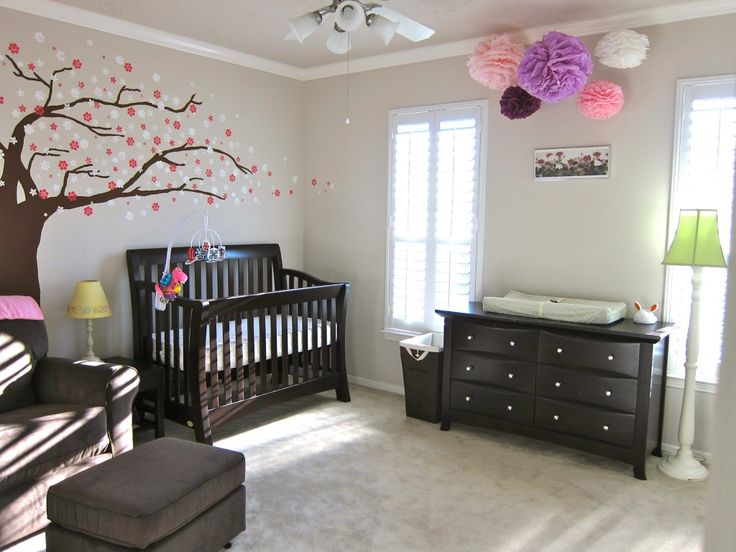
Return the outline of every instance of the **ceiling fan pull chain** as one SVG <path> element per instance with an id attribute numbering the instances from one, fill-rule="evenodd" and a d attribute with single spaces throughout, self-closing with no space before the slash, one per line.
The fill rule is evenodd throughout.
<path id="1" fill-rule="evenodd" d="M 345 124 L 348 125 L 350 124 L 349 108 L 349 86 L 350 64 L 350 34 L 348 31 L 347 36 L 348 44 L 348 48 L 346 54 L 347 58 L 346 85 L 346 113 Z"/>

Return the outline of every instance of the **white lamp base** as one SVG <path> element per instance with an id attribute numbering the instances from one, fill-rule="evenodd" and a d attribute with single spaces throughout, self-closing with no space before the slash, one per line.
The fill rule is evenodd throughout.
<path id="1" fill-rule="evenodd" d="M 83 357 L 79 360 L 86 361 L 102 362 L 101 361 L 101 359 L 97 356 L 93 354 L 94 355 L 90 355 L 88 354 Z"/>
<path id="2" fill-rule="evenodd" d="M 678 453 L 660 462 L 658 466 L 659 471 L 672 478 L 688 481 L 688 480 L 697 481 L 703 480 L 707 478 L 709 474 L 708 469 L 691 455 L 680 454 Z"/>

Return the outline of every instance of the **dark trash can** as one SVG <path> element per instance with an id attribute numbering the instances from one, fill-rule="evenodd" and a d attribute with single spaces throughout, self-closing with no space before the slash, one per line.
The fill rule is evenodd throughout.
<path id="1" fill-rule="evenodd" d="M 405 395 L 406 416 L 415 418 L 430 422 L 439 422 L 441 405 L 441 378 L 443 351 L 443 341 L 444 337 L 442 333 L 430 332 L 400 341 L 400 347 Z"/>

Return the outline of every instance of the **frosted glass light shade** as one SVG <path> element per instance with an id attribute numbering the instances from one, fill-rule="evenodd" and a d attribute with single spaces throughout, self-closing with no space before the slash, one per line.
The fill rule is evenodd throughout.
<path id="1" fill-rule="evenodd" d="M 288 36 L 293 35 L 301 44 L 306 37 L 307 37 L 319 28 L 322 18 L 319 13 L 309 12 L 289 21 L 290 31 Z"/>
<path id="2" fill-rule="evenodd" d="M 345 31 L 350 32 L 357 30 L 364 22 L 365 15 L 362 5 L 358 2 L 350 0 L 344 0 L 338 7 L 335 13 L 335 20 L 339 27 Z"/>
<path id="3" fill-rule="evenodd" d="M 348 52 L 351 47 L 349 39 L 349 32 L 341 32 L 333 28 L 326 43 L 327 48 L 332 52 L 336 54 L 344 54 Z"/>
<path id="4" fill-rule="evenodd" d="M 681 210 L 678 225 L 674 239 L 662 263 L 666 265 L 676 265 L 710 267 L 727 267 L 719 240 L 717 210 L 691 209 L 693 210 Z"/>
<path id="5" fill-rule="evenodd" d="M 378 14 L 375 14 L 370 17 L 370 22 L 369 29 L 381 38 L 386 46 L 389 44 L 396 32 L 399 26 L 399 22 L 392 21 Z"/>
<path id="6" fill-rule="evenodd" d="M 106 296 L 101 284 L 98 280 L 84 280 L 76 283 L 72 296 L 69 302 L 66 314 L 68 317 L 76 319 L 91 319 L 102 318 L 111 316 L 111 310 Z"/>

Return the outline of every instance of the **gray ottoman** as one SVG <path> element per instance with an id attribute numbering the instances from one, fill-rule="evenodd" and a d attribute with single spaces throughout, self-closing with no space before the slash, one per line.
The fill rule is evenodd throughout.
<path id="1" fill-rule="evenodd" d="M 93 467 L 49 488 L 47 496 L 47 512 L 50 522 L 46 534 L 47 552 L 128 551 L 135 549 L 162 552 L 217 552 L 245 528 L 245 459 L 241 453 L 177 439 L 162 438 L 143 445 L 101 464 Z"/>

